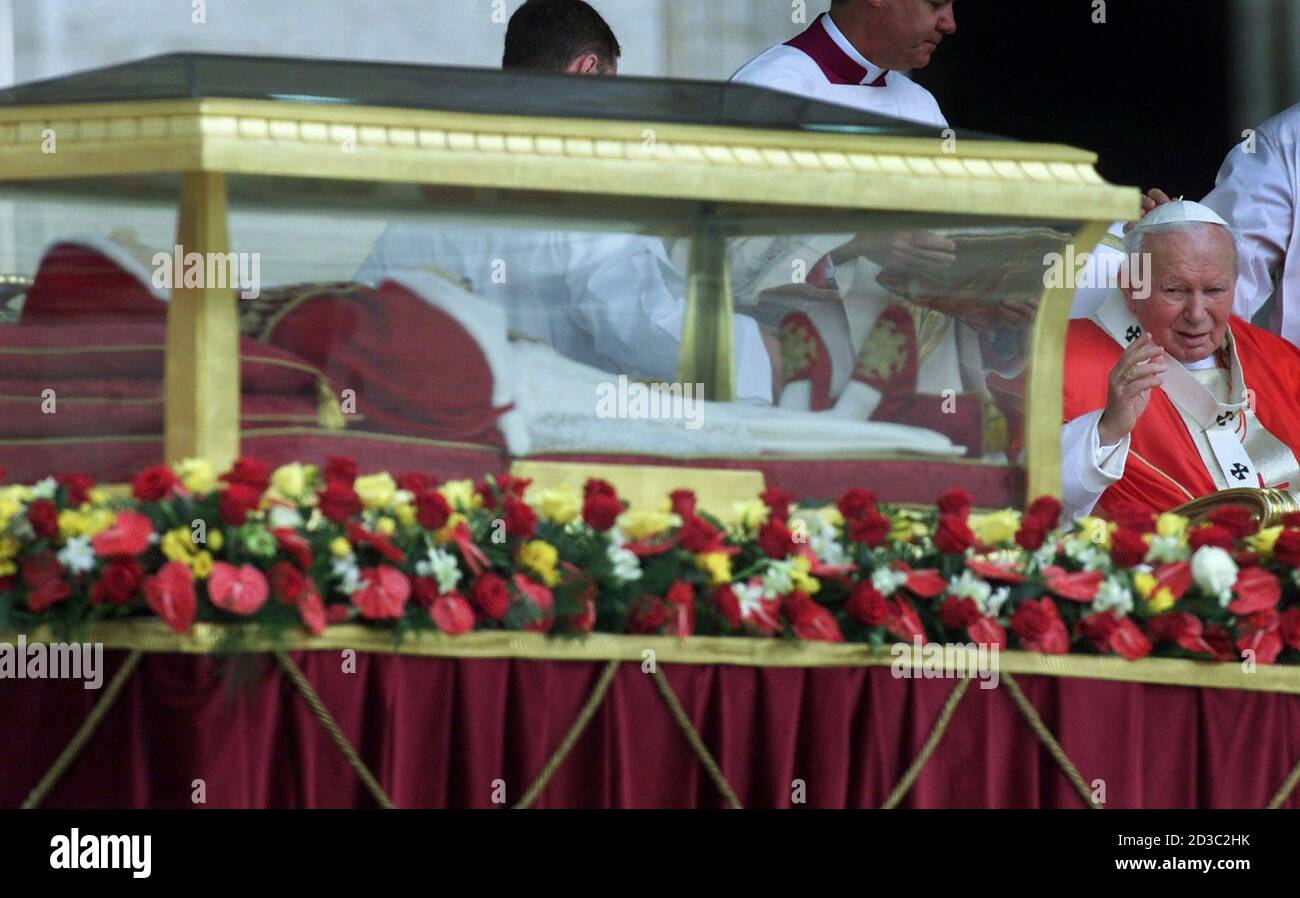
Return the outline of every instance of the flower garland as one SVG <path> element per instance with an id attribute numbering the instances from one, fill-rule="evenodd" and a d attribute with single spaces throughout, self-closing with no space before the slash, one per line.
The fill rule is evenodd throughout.
<path id="1" fill-rule="evenodd" d="M 529 489 L 530 482 L 508 476 L 442 483 L 422 474 L 359 476 L 354 461 L 332 456 L 322 468 L 296 463 L 277 468 L 243 457 L 221 476 L 201 460 L 149 467 L 134 478 L 129 499 L 73 473 L 28 485 L 0 486 L 0 629 L 25 631 L 44 624 L 67 633 L 95 622 L 152 614 L 180 633 L 199 621 L 256 623 L 275 630 L 298 626 L 318 635 L 332 622 L 360 621 L 407 631 L 523 630 L 556 634 L 612 633 L 729 635 L 885 645 L 894 641 L 971 642 L 1052 654 L 1072 652 L 1294 663 L 1300 660 L 1300 515 L 1262 531 L 1245 508 L 1222 509 L 1199 527 L 1174 514 L 1124 513 L 1112 521 L 1083 517 L 1062 528 L 1058 501 L 1040 498 L 1025 510 L 974 514 L 970 496 L 951 490 L 927 513 L 882 505 L 865 489 L 850 489 L 833 507 L 795 507 L 791 496 L 774 488 L 737 510 L 738 523 L 728 526 L 698 509 L 692 492 L 675 490 L 659 510 L 628 510 L 611 484 L 589 479 L 583 490 Z"/>

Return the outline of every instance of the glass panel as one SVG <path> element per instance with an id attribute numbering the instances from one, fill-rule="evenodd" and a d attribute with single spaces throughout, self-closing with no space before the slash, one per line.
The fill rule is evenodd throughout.
<path id="1" fill-rule="evenodd" d="M 0 90 L 0 106 L 133 100 L 217 97 L 413 108 L 496 115 L 607 119 L 781 129 L 797 129 L 897 136 L 935 136 L 937 129 L 737 83 L 634 78 L 576 78 L 548 73 L 308 59 L 190 54 L 172 54 Z M 985 139 L 984 135 L 963 130 L 962 139 Z"/>

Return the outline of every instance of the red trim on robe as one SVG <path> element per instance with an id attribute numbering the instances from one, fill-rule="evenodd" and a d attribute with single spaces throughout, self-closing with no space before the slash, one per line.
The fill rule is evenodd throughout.
<path id="1" fill-rule="evenodd" d="M 861 86 L 869 71 L 851 57 L 836 43 L 822 21 L 829 13 L 823 13 L 802 33 L 787 41 L 785 45 L 801 51 L 813 60 L 832 84 Z M 865 87 L 886 87 L 887 70 Z"/>
<path id="2" fill-rule="evenodd" d="M 1163 390 L 1156 390 L 1133 432 L 1130 453 L 1123 478 L 1104 492 L 1097 507 L 1107 514 L 1128 502 L 1159 514 L 1190 500 L 1168 477 L 1198 497 L 1218 490 L 1178 412 Z M 1229 319 L 1246 385 L 1254 394 L 1254 411 L 1259 423 L 1300 457 L 1300 350 L 1286 341 L 1233 316 Z M 1064 405 L 1065 421 L 1105 407 L 1108 376 L 1124 349 L 1091 320 L 1071 320 L 1066 345 Z"/>

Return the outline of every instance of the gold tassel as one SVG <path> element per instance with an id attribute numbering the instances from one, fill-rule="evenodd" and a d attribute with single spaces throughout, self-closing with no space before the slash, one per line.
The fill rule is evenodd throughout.
<path id="1" fill-rule="evenodd" d="M 317 413 L 319 426 L 325 429 L 334 430 L 341 430 L 346 428 L 346 422 L 337 398 L 325 378 L 319 378 L 317 382 L 318 388 L 318 400 Z"/>

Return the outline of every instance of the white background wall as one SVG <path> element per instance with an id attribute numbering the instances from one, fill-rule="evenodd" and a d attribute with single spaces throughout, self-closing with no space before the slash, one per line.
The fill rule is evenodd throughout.
<path id="1" fill-rule="evenodd" d="M 523 0 L 0 0 L 0 79 L 10 74 L 20 82 L 177 50 L 319 56 L 463 65 L 499 66 L 506 19 Z M 610 23 L 624 48 L 624 71 L 628 74 L 722 79 L 766 47 L 803 29 L 800 19 L 811 19 L 829 5 L 828 0 L 589 0 Z M 6 44 L 12 34 L 12 56 Z"/>

